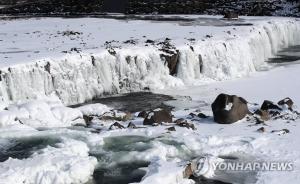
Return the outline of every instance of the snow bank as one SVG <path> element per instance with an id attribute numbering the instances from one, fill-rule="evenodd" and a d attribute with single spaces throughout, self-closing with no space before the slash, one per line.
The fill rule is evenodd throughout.
<path id="1" fill-rule="evenodd" d="M 100 116 L 104 114 L 106 112 L 108 112 L 113 109 L 103 104 L 95 103 L 97 104 L 91 104 L 78 107 L 77 109 L 81 111 L 83 115 L 96 115 Z"/>
<path id="2" fill-rule="evenodd" d="M 90 178 L 93 172 L 97 162 L 95 158 L 88 156 L 89 149 L 85 143 L 75 140 L 69 139 L 62 142 L 64 143 L 59 143 L 57 147 L 48 147 L 34 154 L 30 157 L 22 160 L 10 158 L 4 162 L 0 162 L 0 183 L 28 184 L 33 183 L 39 183 L 48 184 L 57 183 L 64 184 L 79 183 L 83 183 L 87 182 Z"/>
<path id="3" fill-rule="evenodd" d="M 59 103 L 48 101 L 38 100 L 28 101 L 28 102 L 11 105 L 7 107 L 7 110 L 0 111 L 0 127 L 2 128 L 6 126 L 22 124 L 27 125 L 33 127 L 65 127 L 73 125 L 79 123 L 84 123 L 82 119 L 83 114 L 79 110 L 66 107 Z"/>
<path id="4" fill-rule="evenodd" d="M 180 167 L 175 163 L 163 161 L 159 160 L 161 161 L 154 162 L 148 167 L 148 171 L 141 182 L 139 183 L 144 184 L 162 183 L 169 184 L 192 184 L 195 182 L 194 181 L 187 179 L 183 179 L 183 174 L 184 168 Z"/>
<path id="5" fill-rule="evenodd" d="M 103 94 L 111 94 L 149 89 L 159 89 L 182 86 L 186 84 L 196 84 L 200 81 L 207 80 L 225 80 L 247 75 L 265 65 L 264 61 L 282 48 L 300 43 L 300 23 L 298 19 L 280 18 L 256 18 L 245 18 L 255 25 L 243 26 L 226 26 L 222 27 L 202 26 L 185 26 L 159 24 L 156 31 L 170 29 L 167 36 L 171 36 L 180 54 L 177 76 L 171 76 L 165 62 L 160 56 L 161 52 L 156 47 L 140 45 L 136 45 L 119 49 L 115 47 L 116 55 L 110 54 L 104 49 L 68 54 L 64 56 L 39 59 L 34 63 L 20 64 L 1 69 L 0 96 L 4 102 L 28 99 L 34 99 L 40 96 L 55 95 L 61 99 L 63 103 L 67 105 L 81 103 Z M 196 32 L 201 30 L 199 34 L 191 35 L 196 38 L 195 43 L 184 43 L 183 35 L 188 35 L 190 30 Z M 136 27 L 136 23 L 153 29 L 156 25 L 142 21 L 138 21 L 133 23 L 120 23 L 125 29 L 128 25 Z M 134 28 L 129 34 L 137 34 Z M 211 39 L 204 36 L 212 33 Z M 156 34 L 152 33 L 158 39 L 162 39 Z M 146 29 L 141 31 L 148 33 Z M 194 46 L 192 50 L 189 45 Z M 175 30 L 173 34 L 170 30 Z"/>

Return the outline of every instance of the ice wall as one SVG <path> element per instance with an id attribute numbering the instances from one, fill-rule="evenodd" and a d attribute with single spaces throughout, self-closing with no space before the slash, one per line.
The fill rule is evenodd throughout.
<path id="1" fill-rule="evenodd" d="M 111 94 L 149 89 L 160 89 L 168 87 L 175 87 L 187 84 L 197 84 L 198 81 L 210 79 L 215 80 L 225 80 L 233 78 L 245 76 L 252 72 L 254 72 L 262 66 L 266 65 L 265 60 L 275 54 L 279 49 L 292 45 L 300 44 L 300 22 L 296 19 L 277 19 L 270 21 L 262 21 L 251 27 L 248 37 L 238 35 L 232 39 L 213 39 L 199 42 L 194 46 L 193 50 L 188 46 L 177 46 L 180 54 L 176 77 L 169 75 L 169 70 L 165 63 L 160 56 L 161 52 L 153 48 L 141 48 L 116 50 L 116 55 L 111 55 L 106 51 L 102 51 L 93 55 L 85 53 L 75 54 L 68 54 L 63 58 L 49 59 L 45 59 L 29 64 L 18 65 L 7 68 L 2 68 L 0 74 L 0 95 L 3 102 L 15 102 L 19 100 L 39 98 L 39 97 L 53 95 L 58 96 L 64 104 L 69 105 L 83 102 L 104 94 Z"/>

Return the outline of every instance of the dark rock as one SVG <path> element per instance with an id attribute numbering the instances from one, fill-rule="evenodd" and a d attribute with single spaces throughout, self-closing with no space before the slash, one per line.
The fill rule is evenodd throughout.
<path id="1" fill-rule="evenodd" d="M 127 128 L 136 129 L 137 128 L 135 124 L 131 122 L 130 122 L 127 127 Z"/>
<path id="2" fill-rule="evenodd" d="M 257 117 L 254 117 L 254 120 L 256 125 L 260 125 L 261 124 L 266 125 L 264 121 Z"/>
<path id="3" fill-rule="evenodd" d="M 148 39 L 148 41 L 147 39 L 145 43 L 154 44 L 155 42 L 155 41 Z"/>
<path id="4" fill-rule="evenodd" d="M 173 126 L 166 129 L 169 131 L 176 131 L 175 127 Z"/>
<path id="5" fill-rule="evenodd" d="M 195 113 L 191 113 L 188 115 L 192 118 L 196 117 L 197 115 Z"/>
<path id="6" fill-rule="evenodd" d="M 110 126 L 109 129 L 109 130 L 120 129 L 125 129 L 125 127 L 119 123 L 117 122 L 116 122 Z"/>
<path id="7" fill-rule="evenodd" d="M 107 48 L 108 53 L 112 55 L 112 56 L 116 56 L 116 50 L 115 52 L 114 48 Z"/>
<path id="8" fill-rule="evenodd" d="M 269 113 L 272 118 L 275 117 L 280 116 L 281 115 L 280 111 L 274 110 L 270 110 Z"/>
<path id="9" fill-rule="evenodd" d="M 190 49 L 194 52 L 194 48 L 191 46 L 190 45 Z"/>
<path id="10" fill-rule="evenodd" d="M 170 76 L 171 75 L 175 75 L 177 72 L 177 66 L 179 62 L 179 51 L 177 50 L 178 51 L 167 54 L 161 54 L 160 57 L 165 60 L 169 69 Z"/>
<path id="11" fill-rule="evenodd" d="M 89 131 L 92 133 L 98 134 L 101 133 L 102 130 L 100 129 L 93 129 Z"/>
<path id="12" fill-rule="evenodd" d="M 268 111 L 259 109 L 257 110 L 253 113 L 259 116 L 261 120 L 266 121 L 270 120 L 270 116 Z"/>
<path id="13" fill-rule="evenodd" d="M 63 32 L 59 34 L 62 34 L 64 36 L 68 36 L 77 35 L 81 35 L 82 33 L 83 32 L 79 33 L 81 32 L 71 31 L 63 31 Z"/>
<path id="14" fill-rule="evenodd" d="M 46 71 L 50 74 L 51 65 L 48 61 L 47 63 L 44 67 L 45 71 Z"/>
<path id="15" fill-rule="evenodd" d="M 80 53 L 81 51 L 81 49 L 79 48 L 73 47 L 75 48 L 71 48 L 70 50 L 71 52 L 75 52 Z"/>
<path id="16" fill-rule="evenodd" d="M 278 133 L 276 134 L 281 135 L 286 134 L 291 132 L 287 129 L 283 129 L 281 130 L 272 130 L 271 133 Z"/>
<path id="17" fill-rule="evenodd" d="M 95 62 L 96 61 L 94 56 L 91 56 L 92 65 L 95 66 L 96 65 Z"/>
<path id="18" fill-rule="evenodd" d="M 157 110 L 151 111 L 151 112 L 147 114 L 147 116 L 144 120 L 143 124 L 146 125 L 160 124 L 165 123 L 172 123 L 172 114 L 168 111 L 163 109 L 161 110 Z"/>
<path id="19" fill-rule="evenodd" d="M 87 126 L 88 125 L 89 125 L 93 119 L 93 116 L 83 115 L 83 118 Z"/>
<path id="20" fill-rule="evenodd" d="M 203 73 L 204 65 L 203 64 L 203 60 L 201 55 L 198 56 L 200 68 L 200 73 Z"/>
<path id="21" fill-rule="evenodd" d="M 265 100 L 262 105 L 261 108 L 261 110 L 268 110 L 266 111 L 271 110 L 281 110 L 279 111 L 283 110 L 278 106 L 273 103 L 273 102 L 266 100 Z"/>
<path id="22" fill-rule="evenodd" d="M 262 133 L 266 131 L 264 127 L 262 127 L 258 129 L 257 132 L 258 132 Z"/>
<path id="23" fill-rule="evenodd" d="M 148 113 L 145 111 L 141 111 L 140 113 L 139 111 L 138 117 L 145 118 L 146 118 Z"/>
<path id="24" fill-rule="evenodd" d="M 191 127 L 192 130 L 196 130 L 195 126 L 193 125 L 195 124 L 190 123 L 186 120 L 182 118 L 179 118 L 181 119 L 177 119 L 174 123 L 178 126 L 183 127 L 190 129 Z"/>
<path id="25" fill-rule="evenodd" d="M 222 124 L 229 124 L 233 123 L 242 119 L 248 114 L 250 114 L 247 104 L 246 100 L 240 97 L 234 95 L 220 94 L 213 103 L 211 107 L 213 112 L 215 122 Z"/>
<path id="26" fill-rule="evenodd" d="M 202 113 L 199 113 L 197 116 L 200 118 L 208 118 L 208 116 Z"/>
<path id="27" fill-rule="evenodd" d="M 185 119 L 181 118 L 174 121 L 174 123 L 178 125 L 179 124 L 185 122 L 187 122 Z"/>
<path id="28" fill-rule="evenodd" d="M 284 99 L 279 101 L 278 104 L 278 105 L 282 106 L 287 105 L 288 109 L 292 111 L 292 109 L 294 102 L 292 101 L 293 100 L 288 97 Z"/>
<path id="29" fill-rule="evenodd" d="M 137 43 L 137 41 L 136 40 L 130 39 L 131 40 L 127 40 L 122 43 L 128 44 L 131 44 L 136 45 Z"/>

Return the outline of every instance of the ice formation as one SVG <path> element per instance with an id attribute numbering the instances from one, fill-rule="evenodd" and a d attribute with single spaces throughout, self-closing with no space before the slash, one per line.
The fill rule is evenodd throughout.
<path id="1" fill-rule="evenodd" d="M 198 41 L 193 46 L 193 50 L 188 46 L 181 43 L 176 44 L 180 56 L 176 76 L 169 75 L 169 70 L 164 61 L 160 56 L 161 52 L 152 47 L 144 47 L 136 46 L 132 48 L 128 48 L 116 49 L 116 55 L 109 54 L 106 50 L 91 54 L 87 52 L 66 54 L 66 56 L 41 59 L 34 62 L 20 64 L 8 67 L 2 67 L 1 71 L 0 94 L 3 102 L 15 102 L 19 100 L 30 99 L 34 99 L 43 96 L 54 95 L 60 98 L 64 105 L 68 105 L 81 103 L 103 94 L 111 94 L 149 89 L 162 89 L 168 87 L 172 87 L 195 84 L 200 81 L 209 80 L 223 80 L 245 76 L 252 72 L 256 71 L 262 66 L 266 65 L 265 60 L 274 54 L 280 49 L 291 45 L 300 44 L 300 39 L 299 35 L 300 27 L 299 19 L 277 18 L 272 18 L 265 20 L 259 19 L 254 21 L 254 25 L 243 28 L 231 28 L 238 30 L 234 33 L 227 33 L 232 34 L 230 38 L 224 36 Z M 208 29 L 206 26 L 202 29 Z"/>

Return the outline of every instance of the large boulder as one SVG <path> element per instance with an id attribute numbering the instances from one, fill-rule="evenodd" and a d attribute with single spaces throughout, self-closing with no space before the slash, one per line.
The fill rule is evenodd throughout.
<path id="1" fill-rule="evenodd" d="M 214 121 L 221 124 L 230 124 L 238 121 L 242 119 L 248 114 L 250 114 L 247 104 L 246 100 L 240 97 L 233 95 L 224 94 L 220 94 L 215 100 L 212 105 L 212 109 L 214 117 Z"/>
<path id="2" fill-rule="evenodd" d="M 282 110 L 279 106 L 275 104 L 271 101 L 267 100 L 265 100 L 262 105 L 261 108 L 261 110 L 269 111 L 272 110 L 277 110 L 281 111 Z"/>
<path id="3" fill-rule="evenodd" d="M 151 111 L 151 112 L 147 114 L 147 116 L 144 120 L 143 124 L 146 125 L 152 125 L 166 123 L 172 123 L 172 115 L 169 111 L 162 109 L 156 109 L 158 110 Z"/>

